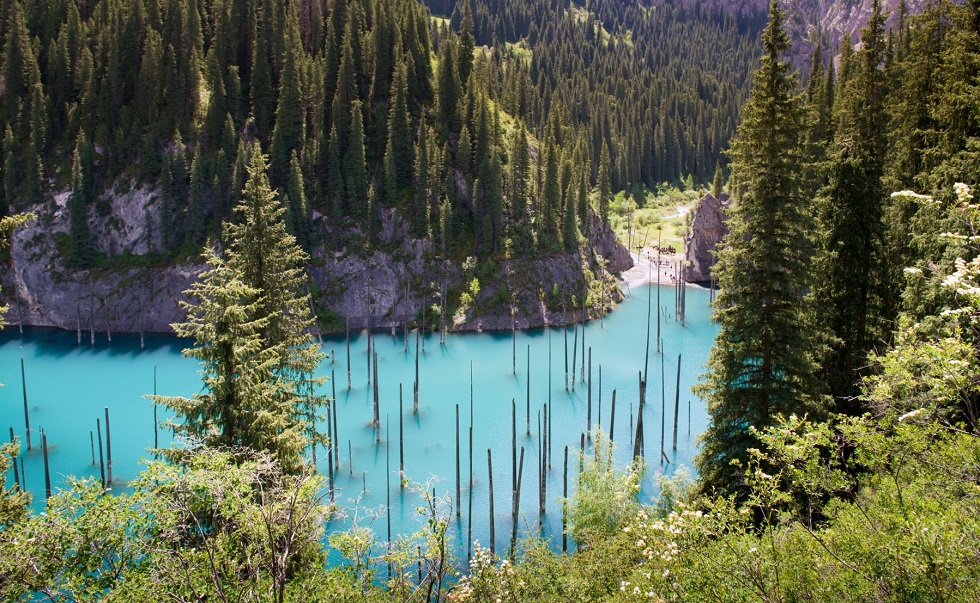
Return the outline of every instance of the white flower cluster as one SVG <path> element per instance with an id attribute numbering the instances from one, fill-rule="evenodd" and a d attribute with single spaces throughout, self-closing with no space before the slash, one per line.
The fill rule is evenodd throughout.
<path id="1" fill-rule="evenodd" d="M 920 194 L 910 190 L 905 190 L 903 191 L 894 192 L 890 195 L 893 198 L 919 202 L 936 202 L 932 196 Z"/>
<path id="2" fill-rule="evenodd" d="M 501 561 L 499 567 L 496 566 L 497 558 L 488 549 L 481 547 L 478 541 L 474 541 L 474 553 L 469 562 L 470 574 L 461 578 L 453 589 L 447 600 L 457 603 L 467 601 L 481 601 L 490 600 L 499 603 L 504 599 L 511 598 L 511 586 L 513 585 L 515 573 L 513 565 L 506 559 Z"/>
<path id="3" fill-rule="evenodd" d="M 955 289 L 957 293 L 968 297 L 970 302 L 980 302 L 980 285 L 977 281 L 977 277 L 980 276 L 980 255 L 968 262 L 962 258 L 956 258 L 955 262 L 956 270 L 945 278 L 943 282 L 943 286 Z"/>
<path id="4" fill-rule="evenodd" d="M 914 419 L 925 412 L 925 408 L 920 408 L 915 410 L 908 412 L 899 417 L 898 422 L 904 422 L 910 419 Z"/>
<path id="5" fill-rule="evenodd" d="M 964 183 L 954 183 L 954 189 L 957 196 L 957 200 L 959 204 L 969 204 L 973 197 L 970 187 Z"/>
<path id="6" fill-rule="evenodd" d="M 635 545 L 649 561 L 659 560 L 666 563 L 673 561 L 679 555 L 679 546 L 675 540 L 695 521 L 706 516 L 701 510 L 694 511 L 685 509 L 680 512 L 675 511 L 670 513 L 665 519 L 647 523 L 647 515 L 641 512 L 637 526 L 641 532 L 649 530 L 649 539 L 641 537 L 637 539 Z M 629 532 L 629 526 L 622 531 Z"/>

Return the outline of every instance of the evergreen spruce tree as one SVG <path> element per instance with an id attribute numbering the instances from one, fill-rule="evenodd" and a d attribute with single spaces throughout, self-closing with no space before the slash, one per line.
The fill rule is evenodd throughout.
<path id="1" fill-rule="evenodd" d="M 143 50 L 137 83 L 135 104 L 137 111 L 147 123 L 153 124 L 157 123 L 163 87 L 162 75 L 164 67 L 165 54 L 162 39 L 158 31 L 150 28 L 143 43 Z M 70 62 L 70 58 L 65 58 L 66 63 Z M 67 90 L 64 94 L 68 94 Z"/>
<path id="2" fill-rule="evenodd" d="M 609 207 L 612 197 L 610 177 L 610 157 L 608 147 L 604 142 L 603 144 L 600 157 L 597 180 L 598 210 L 599 215 L 602 221 L 608 223 L 609 211 Z"/>
<path id="3" fill-rule="evenodd" d="M 250 91 L 252 116 L 259 139 L 265 142 L 269 140 L 273 126 L 275 107 L 275 93 L 269 56 L 268 41 L 266 35 L 261 35 L 261 30 L 264 26 L 265 12 L 260 6 L 258 10 L 258 14 L 256 26 L 260 31 L 256 36 L 253 51 L 251 70 L 251 82 Z"/>
<path id="4" fill-rule="evenodd" d="M 208 82 L 209 98 L 204 123 L 203 140 L 206 148 L 215 149 L 223 148 L 227 142 L 223 140 L 225 132 L 225 118 L 229 111 L 225 80 L 224 65 L 220 57 L 220 48 L 216 45 L 210 49 L 206 62 L 206 74 Z"/>
<path id="5" fill-rule="evenodd" d="M 479 180 L 480 186 L 478 191 L 480 212 L 479 224 L 481 229 L 480 250 L 481 254 L 485 256 L 495 253 L 499 250 L 503 227 L 503 180 L 502 167 L 497 153 L 493 153 L 483 163 Z"/>
<path id="6" fill-rule="evenodd" d="M 268 346 L 279 348 L 276 370 L 284 388 L 292 384 L 297 393 L 303 391 L 301 385 L 318 382 L 311 375 L 323 356 L 313 344 L 309 331 L 313 324 L 304 266 L 309 257 L 297 246 L 295 238 L 286 231 L 283 216 L 286 210 L 268 184 L 266 159 L 256 143 L 253 148 L 242 200 L 234 210 L 240 215 L 241 222 L 225 223 L 223 237 L 228 247 L 228 264 L 240 272 L 244 283 L 259 290 L 262 297 L 257 313 L 271 317 L 263 334 Z"/>
<path id="7" fill-rule="evenodd" d="M 31 205 L 41 202 L 42 198 L 44 177 L 44 166 L 42 161 L 47 145 L 47 130 L 48 132 L 46 98 L 43 92 L 42 84 L 39 82 L 33 85 L 30 101 L 30 115 L 28 144 L 25 150 L 25 170 L 22 188 L 26 202 Z"/>
<path id="8" fill-rule="evenodd" d="M 716 164 L 712 188 L 712 194 L 716 199 L 720 199 L 724 188 L 724 182 L 723 175 L 720 164 Z"/>
<path id="9" fill-rule="evenodd" d="M 438 109 L 440 121 L 448 133 L 458 133 L 462 125 L 462 119 L 460 113 L 461 84 L 458 71 L 455 65 L 455 55 L 451 40 L 447 37 L 443 42 L 439 56 L 439 62 L 437 94 Z"/>
<path id="10" fill-rule="evenodd" d="M 821 214 L 824 237 L 816 284 L 816 298 L 822 302 L 821 314 L 828 329 L 836 336 L 824 365 L 831 392 L 838 400 L 838 408 L 843 412 L 858 413 L 861 409 L 857 400 L 861 369 L 868 365 L 867 356 L 873 345 L 885 336 L 885 327 L 881 313 L 883 297 L 898 297 L 900 283 L 887 284 L 883 253 L 885 227 L 883 217 L 886 195 L 882 181 L 887 144 L 885 102 L 887 91 L 887 77 L 883 69 L 885 54 L 884 21 L 879 0 L 873 1 L 871 18 L 862 33 L 862 49 L 854 54 L 849 79 L 838 93 L 836 138 L 830 164 L 830 180 L 821 205 Z"/>
<path id="11" fill-rule="evenodd" d="M 4 84 L 0 96 L 0 122 L 11 124 L 17 118 L 20 105 L 26 101 L 36 83 L 41 83 L 40 71 L 31 42 L 31 37 L 21 0 L 13 0 L 5 10 L 3 16 L 7 18 L 2 66 L 0 70 Z M 25 128 L 15 128 L 17 136 L 26 138 Z"/>
<path id="12" fill-rule="evenodd" d="M 91 180 L 92 163 L 91 156 L 92 152 L 84 132 L 80 132 L 76 144 L 75 150 L 73 154 L 71 176 L 72 192 L 67 202 L 67 206 L 69 213 L 69 234 L 71 242 L 71 259 L 73 264 L 80 267 L 89 267 L 94 264 L 97 252 L 94 239 L 88 224 L 88 215 L 90 204 L 94 201 Z"/>
<path id="13" fill-rule="evenodd" d="M 287 203 L 288 210 L 286 215 L 287 231 L 294 236 L 301 247 L 305 249 L 309 247 L 309 214 L 302 171 L 296 151 L 293 151 L 290 163 L 289 177 L 286 189 Z"/>
<path id="14" fill-rule="evenodd" d="M 373 19 L 373 27 L 371 32 L 373 65 L 372 96 L 374 102 L 381 102 L 387 99 L 393 77 L 395 64 L 394 47 L 394 20 L 391 13 L 391 3 L 386 1 L 379 1 L 374 4 L 375 12 Z"/>
<path id="15" fill-rule="evenodd" d="M 351 128 L 350 141 L 344 159 L 344 168 L 346 199 L 347 208 L 351 215 L 360 220 L 365 220 L 368 215 L 367 201 L 369 185 L 365 155 L 364 131 L 360 100 L 352 103 L 350 116 Z"/>
<path id="16" fill-rule="evenodd" d="M 358 90 L 357 79 L 358 67 L 356 63 L 353 38 L 354 34 L 349 23 L 344 31 L 341 61 L 336 86 L 336 91 L 331 108 L 332 124 L 336 129 L 341 154 L 346 149 L 349 141 L 351 122 L 348 118 L 352 105 L 358 98 Z M 340 4 L 344 0 L 339 0 Z"/>
<path id="17" fill-rule="evenodd" d="M 429 164 L 429 152 L 427 142 L 427 127 L 420 128 L 418 141 L 415 146 L 413 194 L 413 205 L 411 215 L 412 228 L 414 236 L 426 236 L 429 232 L 429 177 L 430 173 Z"/>
<path id="18" fill-rule="evenodd" d="M 175 224 L 178 213 L 177 201 L 175 197 L 175 190 L 171 165 L 171 157 L 164 152 L 161 163 L 159 183 L 161 191 L 157 219 L 159 226 L 160 245 L 163 252 L 172 252 L 179 241 L 176 232 Z"/>
<path id="19" fill-rule="evenodd" d="M 16 192 L 19 180 L 17 172 L 17 163 L 16 159 L 17 155 L 16 143 L 9 123 L 5 128 L 2 150 L 3 154 L 3 176 L 2 180 L 3 192 L 3 196 L 0 200 L 0 218 L 9 215 L 17 200 Z"/>
<path id="20" fill-rule="evenodd" d="M 470 134 L 470 130 L 468 125 L 464 123 L 459 135 L 457 147 L 455 167 L 467 175 L 472 174 L 472 138 Z"/>
<path id="21" fill-rule="evenodd" d="M 830 129 L 830 115 L 832 108 L 827 102 L 827 75 L 824 70 L 822 46 L 818 43 L 815 48 L 811 60 L 811 72 L 806 91 L 807 100 L 812 116 L 812 124 L 809 139 L 811 144 L 818 145 L 826 144 Z M 823 159 L 819 155 L 816 160 Z"/>
<path id="22" fill-rule="evenodd" d="M 558 220 L 560 216 L 562 198 L 558 162 L 558 151 L 556 145 L 548 145 L 543 187 L 543 201 L 541 209 L 540 223 L 542 224 L 542 231 L 539 236 L 539 240 L 546 249 L 554 249 L 558 247 L 559 240 L 558 231 Z"/>
<path id="23" fill-rule="evenodd" d="M 584 137 L 580 139 L 573 154 L 574 178 L 576 186 L 575 201 L 579 228 L 583 233 L 587 232 L 592 222 L 593 209 L 589 192 L 590 190 L 588 178 L 588 166 L 592 162 L 587 158 Z"/>
<path id="24" fill-rule="evenodd" d="M 336 234 L 348 208 L 347 194 L 342 173 L 341 155 L 339 134 L 337 132 L 336 125 L 332 125 L 330 133 L 327 154 L 327 166 L 326 183 L 329 200 L 329 207 L 333 220 L 334 230 Z"/>
<path id="25" fill-rule="evenodd" d="M 187 235 L 187 241 L 196 246 L 203 244 L 207 217 L 210 202 L 208 198 L 210 186 L 205 161 L 200 149 L 196 149 L 192 159 L 189 190 L 190 194 L 187 210 L 185 231 Z"/>
<path id="26" fill-rule="evenodd" d="M 749 449 L 762 446 L 750 428 L 762 429 L 774 423 L 778 415 L 823 415 L 827 402 L 817 375 L 818 363 L 825 346 L 815 323 L 809 291 L 814 222 L 800 193 L 798 177 L 803 163 L 801 147 L 805 133 L 805 117 L 791 65 L 779 59 L 789 46 L 777 0 L 770 2 L 769 22 L 763 33 L 763 57 L 731 151 L 733 179 L 738 185 L 735 207 L 728 221 L 731 230 L 720 245 L 716 270 L 720 289 L 714 314 L 721 327 L 708 362 L 708 371 L 696 389 L 708 404 L 710 421 L 697 462 L 703 489 L 708 492 L 738 493 Z M 731 461 L 740 461 L 742 468 L 733 466 Z"/>
<path id="27" fill-rule="evenodd" d="M 296 11 L 292 10 L 288 19 L 286 33 L 287 43 L 283 71 L 281 77 L 278 102 L 270 152 L 270 179 L 274 187 L 283 187 L 287 185 L 290 175 L 290 162 L 293 154 L 300 150 L 303 134 L 303 110 L 300 77 L 302 53 L 299 37 L 299 25 Z"/>
<path id="28" fill-rule="evenodd" d="M 528 215 L 530 192 L 531 161 L 525 124 L 522 120 L 513 130 L 508 163 L 509 172 L 507 184 L 507 218 L 508 236 L 515 248 L 524 251 L 530 251 L 532 241 L 529 229 Z"/>
<path id="29" fill-rule="evenodd" d="M 190 176 L 185 153 L 186 149 L 178 132 L 174 145 L 176 151 L 170 162 L 170 186 L 163 188 L 163 194 L 168 197 L 173 220 L 167 227 L 171 228 L 174 244 L 179 245 L 188 239 L 187 224 L 188 200 L 190 196 Z"/>
<path id="30" fill-rule="evenodd" d="M 407 94 L 406 67 L 403 62 L 397 66 L 391 93 L 392 107 L 389 119 L 389 135 L 385 154 L 386 188 L 387 200 L 394 205 L 403 199 L 403 193 L 412 185 L 413 144 L 410 119 L 407 106 Z"/>
<path id="31" fill-rule="evenodd" d="M 172 325 L 176 335 L 195 339 L 195 345 L 184 350 L 183 354 L 199 361 L 202 366 L 203 392 L 190 398 L 158 396 L 153 401 L 172 409 L 178 416 L 170 423 L 175 432 L 210 447 L 245 448 L 270 451 L 279 460 L 294 468 L 298 465 L 303 443 L 301 426 L 291 418 L 292 408 L 283 404 L 289 400 L 279 395 L 271 368 L 275 361 L 275 350 L 266 345 L 262 333 L 268 329 L 270 317 L 259 312 L 260 291 L 242 282 L 241 275 L 207 245 L 204 252 L 207 269 L 186 293 L 192 302 L 180 302 L 187 312 L 187 322 Z"/>
<path id="32" fill-rule="evenodd" d="M 577 212 L 576 200 L 577 194 L 577 183 L 573 178 L 569 183 L 568 187 L 569 191 L 566 195 L 565 207 L 563 213 L 562 240 L 565 251 L 572 252 L 578 250 L 578 235 Z"/>
<path id="33" fill-rule="evenodd" d="M 469 90 L 469 78 L 472 68 L 474 59 L 473 55 L 475 48 L 475 40 L 473 35 L 474 23 L 472 16 L 471 0 L 463 0 L 462 7 L 462 11 L 459 30 L 458 73 L 460 85 L 464 91 Z"/>
<path id="34" fill-rule="evenodd" d="M 314 427 L 325 400 L 316 390 L 323 380 L 313 375 L 324 356 L 309 335 L 313 320 L 303 265 L 307 258 L 285 226 L 283 215 L 287 212 L 268 183 L 266 159 L 256 141 L 249 154 L 248 179 L 236 209 L 240 221 L 224 224 L 225 258 L 206 250 L 209 269 L 189 292 L 199 303 L 187 305 L 189 321 L 173 326 L 179 335 L 193 337 L 197 344 L 186 353 L 204 362 L 205 392 L 190 399 L 161 397 L 155 399 L 181 414 L 180 429 L 206 443 L 270 451 L 287 472 L 299 469 L 304 448 L 327 441 Z"/>
<path id="35" fill-rule="evenodd" d="M 452 252 L 452 208 L 448 199 L 444 198 L 440 204 L 439 217 L 439 228 L 440 234 L 439 239 L 442 255 L 448 257 Z"/>

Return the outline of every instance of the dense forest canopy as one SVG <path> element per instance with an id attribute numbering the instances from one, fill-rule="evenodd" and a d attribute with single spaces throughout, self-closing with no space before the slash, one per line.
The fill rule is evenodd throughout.
<path id="1" fill-rule="evenodd" d="M 345 246 L 346 223 L 373 239 L 382 207 L 396 208 L 411 224 L 413 235 L 431 237 L 445 256 L 518 254 L 576 248 L 577 232 L 588 233 L 597 212 L 604 217 L 610 192 L 669 182 L 691 175 L 702 182 L 711 177 L 734 130 L 756 52 L 756 26 L 721 12 L 685 7 L 541 2 L 432 6 L 434 14 L 412 0 L 101 0 L 15 1 L 5 3 L 0 24 L 2 166 L 0 216 L 25 209 L 68 189 L 71 229 L 64 250 L 75 266 L 92 266 L 103 253 L 90 229 L 93 217 L 106 215 L 113 191 L 145 186 L 160 198 L 147 209 L 159 255 L 192 257 L 234 206 L 245 179 L 245 150 L 255 140 L 269 156 L 271 184 L 284 196 L 290 229 L 307 248 Z M 328 234 L 313 215 L 326 216 Z"/>
<path id="2" fill-rule="evenodd" d="M 344 601 L 976 601 L 980 593 L 980 257 L 976 192 L 980 183 L 980 2 L 937 2 L 920 16 L 903 15 L 891 29 L 877 0 L 858 44 L 816 49 L 805 81 L 788 61 L 784 15 L 774 0 L 758 47 L 753 24 L 694 9 L 597 4 L 584 9 L 544 3 L 432 5 L 439 20 L 411 2 L 263 4 L 180 1 L 110 5 L 8 2 L 3 27 L 4 211 L 21 211 L 54 187 L 71 188 L 71 257 L 82 266 L 94 258 L 85 215 L 99 210 L 100 192 L 121 177 L 159 183 L 168 251 L 198 245 L 224 221 L 222 252 L 213 251 L 182 328 L 197 341 L 190 353 L 206 363 L 204 392 L 192 398 L 156 399 L 176 410 L 187 433 L 222 448 L 174 449 L 137 479 L 130 494 L 108 495 L 103 484 L 85 480 L 49 499 L 46 514 L 29 513 L 27 497 L 7 480 L 20 446 L 4 444 L 0 456 L 0 595 L 9 600 Z M 681 471 L 662 478 L 658 501 L 643 506 L 637 498 L 642 458 L 619 472 L 602 431 L 578 461 L 577 492 L 563 503 L 577 553 L 561 556 L 531 534 L 505 559 L 477 546 L 463 578 L 450 548 L 452 507 L 422 486 L 421 531 L 395 543 L 377 543 L 366 529 L 332 534 L 328 543 L 344 560 L 327 568 L 321 530 L 333 509 L 303 455 L 322 436 L 305 429 L 324 401 L 309 395 L 318 352 L 302 326 L 309 323 L 301 276 L 313 210 L 370 234 L 381 204 L 396 209 L 449 253 L 574 250 L 587 223 L 603 218 L 609 191 L 687 173 L 716 174 L 727 123 L 734 130 L 730 151 L 731 231 L 718 250 L 717 340 L 699 389 L 711 413 L 694 480 Z M 750 85 L 739 62 L 713 55 L 698 30 L 762 54 Z M 698 150 L 644 153 L 660 125 Z M 715 93 L 743 115 L 711 121 L 705 99 Z M 731 77 L 713 84 L 705 72 L 683 67 L 700 59 Z M 690 118 L 721 137 L 705 147 Z M 657 173 L 659 158 L 670 156 L 677 167 Z M 326 244 L 343 244 L 338 230 L 327 230 Z M 266 257 L 282 268 L 273 274 L 261 268 Z M 0 221 L 0 235 L 25 218 Z M 661 45 L 655 31 L 675 31 Z"/>

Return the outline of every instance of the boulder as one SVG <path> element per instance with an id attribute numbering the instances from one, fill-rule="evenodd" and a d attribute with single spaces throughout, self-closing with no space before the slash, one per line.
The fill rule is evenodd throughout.
<path id="1" fill-rule="evenodd" d="M 698 201 L 693 216 L 689 233 L 685 238 L 684 245 L 685 260 L 688 264 L 687 281 L 695 283 L 709 283 L 711 279 L 711 271 L 716 261 L 714 251 L 721 240 L 729 231 L 725 223 L 727 218 L 726 210 L 730 203 L 727 195 L 722 194 L 720 199 L 716 199 L 712 194 L 708 193 Z"/>

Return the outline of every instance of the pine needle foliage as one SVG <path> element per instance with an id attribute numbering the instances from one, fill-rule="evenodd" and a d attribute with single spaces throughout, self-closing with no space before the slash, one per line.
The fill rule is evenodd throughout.
<path id="1" fill-rule="evenodd" d="M 304 265 L 308 257 L 287 230 L 284 220 L 286 209 L 268 183 L 266 159 L 256 144 L 251 150 L 247 181 L 239 204 L 235 209 L 241 221 L 224 224 L 224 255 L 211 250 L 205 253 L 208 268 L 187 293 L 198 301 L 183 304 L 188 311 L 188 322 L 172 325 L 179 336 L 195 338 L 196 344 L 184 353 L 201 361 L 205 392 L 191 397 L 154 397 L 155 401 L 171 408 L 179 414 L 175 430 L 208 446 L 242 447 L 271 452 L 286 471 L 296 471 L 300 467 L 302 450 L 326 442 L 326 436 L 316 432 L 315 425 L 327 400 L 316 392 L 324 380 L 313 373 L 325 356 L 312 341 L 313 320 Z"/>
<path id="2" fill-rule="evenodd" d="M 737 202 L 729 220 L 731 232 L 721 243 L 716 270 L 720 290 L 714 313 L 721 327 L 708 362 L 708 370 L 696 389 L 709 405 L 710 421 L 697 462 L 705 492 L 737 492 L 742 471 L 732 463 L 744 463 L 750 449 L 760 445 L 752 428 L 762 429 L 773 424 L 779 414 L 819 415 L 826 405 L 818 375 L 818 362 L 825 345 L 815 324 L 810 295 L 809 265 L 814 251 L 814 220 L 800 190 L 799 173 L 804 162 L 802 142 L 805 135 L 804 109 L 790 65 L 780 59 L 790 43 L 782 27 L 782 15 L 775 1 L 770 6 L 770 20 L 763 34 L 764 53 L 755 78 L 753 94 L 744 111 L 744 120 L 731 147 L 732 178 L 737 184 Z"/>

